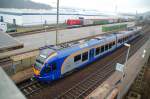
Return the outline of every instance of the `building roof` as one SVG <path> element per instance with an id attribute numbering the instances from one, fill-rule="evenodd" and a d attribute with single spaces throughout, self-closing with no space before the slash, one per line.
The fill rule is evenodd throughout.
<path id="1" fill-rule="evenodd" d="M 19 42 L 12 37 L 5 33 L 0 32 L 0 53 L 7 51 L 13 50 L 21 48 L 23 48 L 23 44 Z"/>

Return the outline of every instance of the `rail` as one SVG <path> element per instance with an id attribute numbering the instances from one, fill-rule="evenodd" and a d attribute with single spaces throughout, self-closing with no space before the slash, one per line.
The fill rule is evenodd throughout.
<path id="1" fill-rule="evenodd" d="M 28 97 L 32 96 L 32 94 L 34 94 L 46 86 L 46 85 L 41 83 L 37 81 L 33 81 L 29 80 L 25 82 L 21 85 L 18 85 L 18 86 L 20 90 L 24 95 Z"/>

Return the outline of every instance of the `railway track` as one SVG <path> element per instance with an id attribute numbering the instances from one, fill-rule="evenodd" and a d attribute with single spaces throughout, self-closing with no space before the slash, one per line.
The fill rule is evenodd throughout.
<path id="1" fill-rule="evenodd" d="M 7 33 L 13 37 L 21 36 L 34 34 L 46 32 L 53 31 L 55 31 L 57 27 L 55 26 L 51 26 L 49 27 L 40 29 L 32 30 L 24 32 L 19 32 L 9 33 Z M 71 26 L 67 26 L 63 25 L 65 26 L 60 25 L 58 29 L 59 30 L 68 29 L 77 28 L 84 27 L 93 26 L 97 26 L 97 24 L 93 24 L 95 25 L 77 25 Z"/>
<path id="2" fill-rule="evenodd" d="M 25 31 L 27 32 L 21 32 L 9 33 L 7 33 L 13 37 L 16 37 L 21 36 L 35 34 L 45 32 L 45 29 L 36 29 L 38 30 Z M 57 29 L 54 27 L 49 27 L 47 28 L 46 29 L 47 33 L 49 31 L 53 31 Z"/>
<path id="3" fill-rule="evenodd" d="M 18 87 L 23 94 L 27 97 L 33 96 L 31 95 L 34 94 L 38 91 L 39 91 L 43 88 L 46 87 L 46 84 L 43 84 L 37 81 L 36 81 L 26 80 L 28 81 L 23 81 L 25 82 L 19 85 L 18 86 Z"/>
<path id="4" fill-rule="evenodd" d="M 7 33 L 13 37 L 16 37 L 21 36 L 34 34 L 41 33 L 45 32 L 54 31 L 56 30 L 56 26 L 50 26 L 52 27 L 47 27 L 45 30 L 45 28 L 33 30 L 28 31 L 24 32 L 19 32 L 9 33 Z M 59 26 L 58 30 L 69 29 L 83 27 L 87 27 L 85 26 Z M 94 24 L 93 26 L 95 26 Z"/>

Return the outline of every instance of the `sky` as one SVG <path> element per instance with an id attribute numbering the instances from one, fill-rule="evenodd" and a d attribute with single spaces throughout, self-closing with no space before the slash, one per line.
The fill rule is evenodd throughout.
<path id="1" fill-rule="evenodd" d="M 60 7 L 64 7 L 77 8 L 81 8 L 89 10 L 97 10 L 105 12 L 114 12 L 131 13 L 136 13 L 137 10 L 138 13 L 142 13 L 145 12 L 150 11 L 150 0 L 60 0 Z M 48 4 L 54 7 L 56 7 L 56 4 L 57 0 L 33 0 L 31 1 L 38 2 Z"/>

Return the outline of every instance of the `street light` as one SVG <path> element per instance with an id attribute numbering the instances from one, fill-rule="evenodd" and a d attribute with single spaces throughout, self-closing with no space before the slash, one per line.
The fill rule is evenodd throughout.
<path id="1" fill-rule="evenodd" d="M 124 44 L 127 48 L 128 46 L 128 49 L 125 62 L 125 64 L 124 62 L 125 68 L 128 60 L 130 49 L 131 45 L 126 43 Z"/>
<path id="2" fill-rule="evenodd" d="M 128 49 L 125 61 L 124 66 L 123 72 L 123 76 L 122 80 L 124 78 L 125 74 L 125 70 L 127 66 L 128 56 L 129 58 L 130 46 L 132 45 L 125 43 L 124 46 L 128 47 Z"/>

